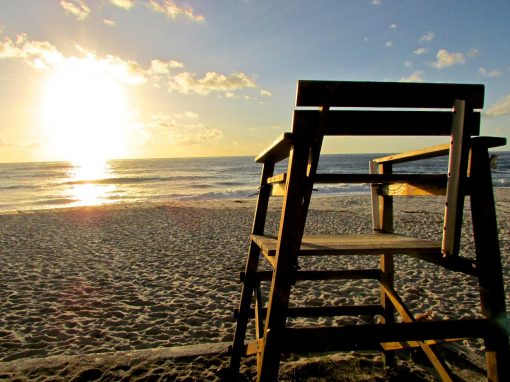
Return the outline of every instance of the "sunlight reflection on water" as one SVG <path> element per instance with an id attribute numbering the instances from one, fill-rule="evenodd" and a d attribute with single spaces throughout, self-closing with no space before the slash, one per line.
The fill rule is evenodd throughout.
<path id="1" fill-rule="evenodd" d="M 105 161 L 94 161 L 84 163 L 74 164 L 70 174 L 73 184 L 69 191 L 71 198 L 75 200 L 71 206 L 91 206 L 112 203 L 112 200 L 108 197 L 115 192 L 116 186 L 112 184 L 102 184 L 98 181 L 114 177 L 113 171 L 110 165 Z"/>

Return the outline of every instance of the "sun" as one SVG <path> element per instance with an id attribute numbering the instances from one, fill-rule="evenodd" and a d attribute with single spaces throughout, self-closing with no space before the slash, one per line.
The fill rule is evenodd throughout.
<path id="1" fill-rule="evenodd" d="M 129 121 L 129 111 L 125 94 L 121 85 L 105 64 L 92 58 L 70 60 L 52 72 L 45 85 L 41 105 L 41 117 L 49 144 L 52 157 L 72 161 L 80 165 L 86 165 L 124 156 L 126 152 L 125 140 Z"/>

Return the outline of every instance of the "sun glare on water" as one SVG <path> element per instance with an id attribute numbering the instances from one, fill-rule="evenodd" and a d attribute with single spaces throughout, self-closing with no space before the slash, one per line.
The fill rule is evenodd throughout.
<path id="1" fill-rule="evenodd" d="M 72 186 L 67 192 L 76 201 L 71 205 L 76 206 L 86 206 L 107 204 L 113 201 L 107 197 L 114 195 L 116 188 L 113 184 L 104 184 L 100 182 L 113 176 L 111 169 L 107 162 L 99 161 L 101 162 L 89 162 L 85 164 L 75 166 L 70 174 Z"/>
<path id="2" fill-rule="evenodd" d="M 112 177 L 107 160 L 126 156 L 125 138 L 129 124 L 129 110 L 126 98 L 121 85 L 112 71 L 105 63 L 89 57 L 82 59 L 71 59 L 52 71 L 45 86 L 41 105 L 41 117 L 48 142 L 51 157 L 73 162 L 73 169 L 69 175 L 71 186 L 66 192 L 67 196 L 76 201 L 72 205 L 95 205 L 109 203 L 108 196 L 115 192 L 115 186 L 101 183 L 101 179 Z"/>
<path id="3" fill-rule="evenodd" d="M 90 163 L 96 163 L 125 155 L 125 136 L 127 129 L 129 116 L 126 98 L 121 85 L 102 62 L 89 58 L 71 60 L 53 71 L 48 80 L 43 95 L 41 113 L 52 156 L 66 160 L 70 160 L 79 165 L 86 165 Z"/>

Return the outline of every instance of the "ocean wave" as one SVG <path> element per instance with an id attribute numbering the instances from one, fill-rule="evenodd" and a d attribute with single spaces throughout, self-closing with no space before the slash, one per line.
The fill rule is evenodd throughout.
<path id="1" fill-rule="evenodd" d="M 27 185 L 10 185 L 6 186 L 0 186 L 0 190 L 12 190 L 29 189 L 34 189 L 35 187 Z"/>
<path id="2" fill-rule="evenodd" d="M 212 177 L 206 176 L 172 176 L 164 177 L 161 176 L 157 177 L 114 177 L 97 179 L 81 180 L 71 180 L 61 183 L 67 185 L 97 184 L 127 184 L 161 182 L 185 181 L 187 180 L 194 181 L 201 180 L 212 179 Z"/>

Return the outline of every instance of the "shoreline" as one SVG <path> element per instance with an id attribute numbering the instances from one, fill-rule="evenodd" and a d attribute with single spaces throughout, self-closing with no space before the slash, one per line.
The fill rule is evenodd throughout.
<path id="1" fill-rule="evenodd" d="M 0 325 L 0 371 L 7 364 L 55 356 L 87 357 L 91 354 L 134 351 L 143 353 L 146 349 L 230 342 L 233 331 L 232 309 L 237 306 L 240 290 L 237 275 L 244 267 L 248 237 L 256 200 L 233 199 L 214 202 L 180 201 L 118 204 L 90 207 L 61 208 L 23 213 L 0 214 L 0 254 L 4 260 L 4 271 L 0 276 L 0 283 L 5 286 L 0 292 L 0 311 L 3 321 Z M 397 264 L 397 288 L 414 313 L 434 312 L 433 318 L 466 318 L 479 315 L 477 284 L 468 276 L 447 274 L 433 265 L 399 257 Z M 370 232 L 370 195 L 324 196 L 314 197 L 306 229 L 317 233 Z M 396 231 L 433 239 L 440 235 L 442 212 L 442 198 L 402 198 L 395 202 Z M 378 297 L 375 285 L 353 281 L 342 284 L 326 283 L 320 292 L 305 283 L 297 285 L 292 303 L 302 305 L 373 303 Z M 510 189 L 495 189 L 505 281 L 510 280 L 510 242 L 507 235 L 510 230 Z M 354 264 L 347 258 L 328 260 L 320 258 L 313 262 L 303 259 L 303 266 L 369 267 L 378 259 L 364 259 Z M 473 364 L 484 367 L 480 343 L 465 341 L 457 345 Z M 267 232 L 277 231 L 280 199 L 275 198 L 270 207 Z M 362 323 L 365 318 L 321 318 L 316 324 L 333 324 Z M 468 229 L 463 234 L 467 257 L 473 254 L 473 243 Z M 290 320 L 289 324 L 314 324 L 308 319 Z M 416 223 L 425 223 L 426 229 L 420 229 Z M 464 301 L 461 308 L 456 301 Z M 466 224 L 471 222 L 467 213 Z M 424 280 L 422 274 L 430 275 Z"/>

